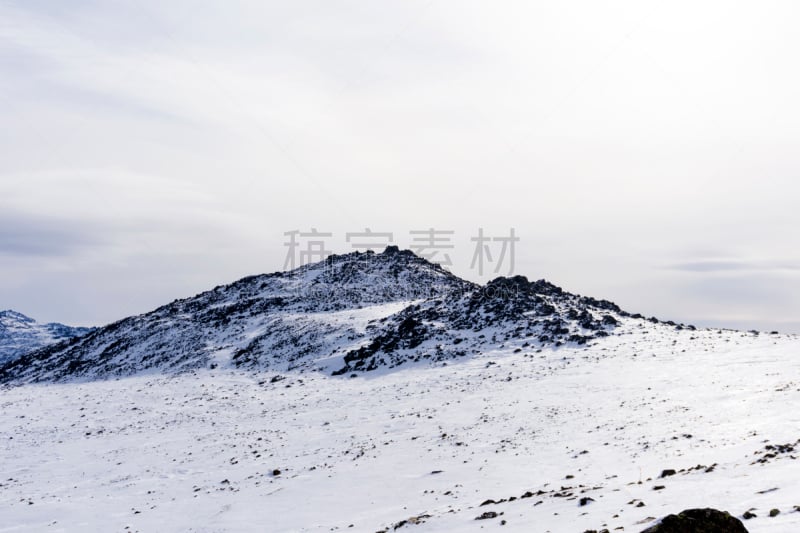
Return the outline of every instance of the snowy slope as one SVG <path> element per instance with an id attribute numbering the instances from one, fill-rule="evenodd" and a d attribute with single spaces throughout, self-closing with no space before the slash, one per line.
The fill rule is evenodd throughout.
<path id="1" fill-rule="evenodd" d="M 794 337 L 710 330 L 689 331 L 625 318 L 616 335 L 572 345 L 514 353 L 512 346 L 436 365 L 408 365 L 391 372 L 363 373 L 353 380 L 310 372 L 255 372 L 238 369 L 203 369 L 172 376 L 140 376 L 116 380 L 10 387 L 0 392 L 0 452 L 4 480 L 0 484 L 1 531 L 359 531 L 430 531 L 463 532 L 498 529 L 523 532 L 641 531 L 659 517 L 691 507 L 716 507 L 740 517 L 750 509 L 757 517 L 743 521 L 751 533 L 800 531 L 800 466 L 796 448 L 800 433 L 800 340 Z M 660 477 L 669 468 L 677 473 Z"/>
<path id="2" fill-rule="evenodd" d="M 88 333 L 92 328 L 72 327 L 57 323 L 40 324 L 31 318 L 12 310 L 0 311 L 0 364 L 14 359 L 25 353 L 75 337 Z"/>

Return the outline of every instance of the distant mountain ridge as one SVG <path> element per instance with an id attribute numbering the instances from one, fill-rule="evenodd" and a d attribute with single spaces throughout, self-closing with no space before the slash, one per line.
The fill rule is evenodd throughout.
<path id="1" fill-rule="evenodd" d="M 13 310 L 0 311 L 0 364 L 11 361 L 24 354 L 41 348 L 50 345 L 88 333 L 93 328 L 67 326 L 59 323 L 50 323 L 42 324 L 23 314 Z"/>
<path id="2" fill-rule="evenodd" d="M 621 320 L 638 320 L 643 317 L 627 313 L 611 302 L 575 295 L 543 280 L 531 282 L 524 277 L 498 278 L 483 286 L 462 279 L 407 250 L 391 246 L 381 253 L 354 253 L 339 255 L 286 272 L 251 276 L 186 299 L 178 300 L 143 315 L 130 317 L 62 343 L 30 352 L 0 367 L 0 382 L 57 381 L 75 378 L 92 379 L 131 375 L 146 371 L 178 372 L 221 366 L 279 371 L 320 371 L 334 375 L 389 369 L 408 363 L 445 361 L 499 348 L 531 351 L 571 343 L 581 345 L 612 334 Z"/>

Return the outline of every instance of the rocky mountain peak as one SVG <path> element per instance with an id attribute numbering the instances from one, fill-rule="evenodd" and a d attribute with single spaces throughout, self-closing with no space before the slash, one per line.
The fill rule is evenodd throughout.
<path id="1" fill-rule="evenodd" d="M 250 276 L 189 298 L 175 301 L 143 315 L 126 318 L 66 343 L 43 348 L 0 367 L 0 381 L 59 380 L 76 377 L 96 378 L 134 374 L 151 368 L 174 373 L 205 367 L 227 366 L 258 369 L 316 371 L 339 374 L 368 371 L 418 362 L 444 361 L 513 345 L 542 349 L 571 343 L 584 344 L 612 334 L 621 320 L 632 317 L 613 303 L 572 294 L 545 280 L 531 281 L 524 276 L 499 277 L 480 287 L 409 251 L 390 246 L 380 253 L 359 252 L 337 255 L 289 271 Z"/>
<path id="2" fill-rule="evenodd" d="M 13 310 L 8 309 L 6 310 L 0 311 L 0 326 L 11 322 L 22 323 L 34 323 L 35 320 L 23 314 Z"/>

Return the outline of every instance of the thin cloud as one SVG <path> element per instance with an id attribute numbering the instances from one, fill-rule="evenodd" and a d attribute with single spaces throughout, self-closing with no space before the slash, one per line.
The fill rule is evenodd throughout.
<path id="1" fill-rule="evenodd" d="M 674 264 L 667 266 L 667 269 L 677 271 L 703 273 L 709 273 L 740 272 L 744 271 L 749 272 L 768 272 L 791 271 L 800 271 L 800 265 L 791 263 L 781 263 L 779 262 L 771 263 L 735 260 L 701 260 Z"/>
<path id="2" fill-rule="evenodd" d="M 39 216 L 23 213 L 5 213 L 0 214 L 0 255 L 7 257 L 57 257 L 64 258 L 79 254 L 88 249 L 106 244 L 101 236 L 90 225 L 72 220 Z"/>

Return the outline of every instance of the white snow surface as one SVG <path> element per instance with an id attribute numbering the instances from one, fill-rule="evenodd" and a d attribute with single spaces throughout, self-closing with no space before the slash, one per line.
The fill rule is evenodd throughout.
<path id="1" fill-rule="evenodd" d="M 758 516 L 743 522 L 750 532 L 800 531 L 800 368 L 800 339 L 794 336 L 682 329 L 624 317 L 613 335 L 581 345 L 525 346 L 521 338 L 467 357 L 433 363 L 426 361 L 361 373 L 354 378 L 298 369 L 238 369 L 226 364 L 175 374 L 144 374 L 95 381 L 7 385 L 0 389 L 0 531 L 194 532 L 397 531 L 426 532 L 513 531 L 526 532 L 641 531 L 657 519 L 688 508 L 713 507 L 740 517 L 749 509 Z M 329 319 L 352 322 L 356 331 L 375 316 L 387 316 L 407 303 L 395 302 L 392 309 L 343 310 Z M 676 475 L 659 478 L 664 469 L 676 469 Z M 475 520 L 488 511 L 498 516 Z"/>

